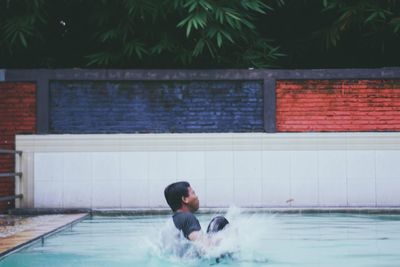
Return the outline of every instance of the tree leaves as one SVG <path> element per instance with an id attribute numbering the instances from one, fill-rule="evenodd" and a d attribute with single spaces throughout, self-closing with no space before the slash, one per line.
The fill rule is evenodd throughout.
<path id="1" fill-rule="evenodd" d="M 86 60 L 86 66 L 103 67 L 129 66 L 138 62 L 153 62 L 158 57 L 170 56 L 174 54 L 179 56 L 174 56 L 182 66 L 188 66 L 196 62 L 205 60 L 219 62 L 225 61 L 221 55 L 229 50 L 245 52 L 248 45 L 248 40 L 256 40 L 257 35 L 254 21 L 257 15 L 264 15 L 273 9 L 262 0 L 232 0 L 228 1 L 198 0 L 122 0 L 118 1 L 108 0 L 65 1 L 59 0 L 58 5 L 65 5 L 65 9 L 80 9 L 84 3 L 91 7 L 86 17 L 83 21 L 88 31 L 85 37 L 92 45 L 82 57 Z M 4 11 L 5 19 L 1 20 L 0 34 L 10 51 L 15 51 L 18 46 L 27 49 L 33 40 L 41 35 L 39 23 L 51 28 L 54 21 L 49 18 L 64 8 L 55 11 L 50 8 L 57 7 L 50 4 L 52 0 L 0 0 L 0 7 L 7 8 L 7 15 Z M 67 17 L 67 21 L 74 23 L 75 17 Z M 54 38 L 64 38 L 64 36 L 54 36 Z M 273 58 L 264 58 L 269 61 Z"/>
<path id="2" fill-rule="evenodd" d="M 394 17 L 396 18 L 392 18 L 390 22 L 390 24 L 393 28 L 393 32 L 396 34 L 400 33 L 400 17 Z"/>
<path id="3" fill-rule="evenodd" d="M 148 53 L 145 47 L 144 43 L 141 42 L 137 40 L 132 40 L 132 41 L 125 43 L 123 49 L 123 53 L 130 58 L 134 57 L 132 56 L 134 55 L 138 57 L 140 59 L 142 59 L 143 56 Z"/>
<path id="4" fill-rule="evenodd" d="M 360 0 L 354 1 L 332 0 L 322 0 L 323 5 L 324 7 L 323 12 L 335 13 L 337 18 L 329 27 L 325 29 L 326 43 L 328 48 L 331 45 L 336 46 L 344 33 L 352 31 L 355 28 L 365 28 L 365 31 L 376 34 L 383 32 L 387 29 L 392 29 L 392 33 L 396 34 L 400 28 L 396 22 L 396 20 L 400 15 L 400 5 L 398 2 L 389 0 Z"/>
<path id="5" fill-rule="evenodd" d="M 286 56 L 286 55 L 278 51 L 281 49 L 270 44 L 274 42 L 274 40 L 260 38 L 255 41 L 245 52 L 242 56 L 242 61 L 246 63 L 248 68 L 268 68 L 275 67 L 275 63 L 278 58 Z"/>
<path id="6" fill-rule="evenodd" d="M 194 46 L 192 56 L 197 57 L 203 54 L 204 48 L 206 47 L 211 58 L 216 58 L 220 50 L 227 46 L 234 49 L 240 49 L 243 44 L 242 35 L 248 36 L 250 40 L 257 35 L 254 31 L 255 27 L 253 21 L 256 14 L 266 14 L 266 10 L 272 9 L 262 1 L 257 0 L 227 1 L 189 0 L 183 3 L 182 8 L 187 10 L 186 16 L 177 24 L 177 28 L 185 28 L 187 38 L 193 38 Z M 174 7 L 179 8 L 178 3 Z"/>
<path id="7" fill-rule="evenodd" d="M 29 46 L 29 41 L 35 38 L 39 41 L 41 37 L 40 34 L 37 30 L 38 24 L 45 24 L 44 14 L 45 12 L 42 8 L 44 0 L 20 1 L 12 1 L 10 0 L 6 2 L 4 0 L 0 5 L 0 36 L 6 47 L 12 54 L 14 49 L 19 47 L 26 48 Z M 6 16 L 11 12 L 18 12 L 13 16 Z"/>
<path id="8" fill-rule="evenodd" d="M 177 27 L 186 27 L 186 35 L 188 38 L 192 29 L 193 28 L 197 30 L 197 29 L 202 28 L 204 29 L 207 24 L 207 15 L 204 13 L 195 13 L 197 14 L 193 14 L 187 17 L 183 20 L 177 24 Z"/>
<path id="9" fill-rule="evenodd" d="M 74 67 L 169 68 L 190 68 L 275 67 L 285 61 L 286 54 L 291 58 L 286 65 L 290 67 L 296 58 L 313 57 L 312 53 L 306 54 L 302 51 L 312 51 L 311 46 L 321 53 L 343 49 L 357 33 L 361 42 L 382 50 L 388 47 L 393 50 L 400 34 L 400 1 L 388 0 L 303 0 L 147 0 L 0 0 L 0 66 Z M 311 29 L 301 29 L 299 34 L 293 30 L 298 24 Z M 309 15 L 317 13 L 315 22 Z M 60 26 L 60 21 L 66 21 L 67 25 Z M 296 19 L 290 15 L 300 13 Z M 280 18 L 281 14 L 290 14 L 286 17 Z M 37 59 L 27 59 L 31 54 Z M 310 20 L 309 24 L 302 22 Z"/>
<path id="10" fill-rule="evenodd" d="M 117 57 L 111 53 L 107 52 L 98 52 L 100 53 L 92 54 L 85 57 L 90 61 L 88 61 L 87 66 L 95 66 L 106 67 L 115 62 L 115 61 Z"/>

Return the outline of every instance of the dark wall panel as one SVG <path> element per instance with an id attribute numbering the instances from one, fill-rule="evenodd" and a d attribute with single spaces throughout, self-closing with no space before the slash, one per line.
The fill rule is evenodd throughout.
<path id="1" fill-rule="evenodd" d="M 156 133 L 193 132 L 263 132 L 263 81 L 126 81 L 55 81 L 50 83 L 50 133 Z"/>

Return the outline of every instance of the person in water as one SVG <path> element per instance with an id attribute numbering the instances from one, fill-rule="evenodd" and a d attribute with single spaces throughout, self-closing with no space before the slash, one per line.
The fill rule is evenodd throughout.
<path id="1" fill-rule="evenodd" d="M 173 183 L 167 186 L 164 191 L 164 195 L 168 204 L 174 213 L 172 216 L 175 227 L 182 232 L 185 238 L 192 241 L 206 241 L 207 245 L 212 245 L 211 239 L 207 239 L 201 230 L 200 223 L 194 214 L 199 208 L 199 199 L 193 189 L 188 182 L 184 181 Z M 229 224 L 228 220 L 222 216 L 214 217 L 207 228 L 207 233 L 210 234 L 217 232 L 225 228 L 225 226 Z"/>

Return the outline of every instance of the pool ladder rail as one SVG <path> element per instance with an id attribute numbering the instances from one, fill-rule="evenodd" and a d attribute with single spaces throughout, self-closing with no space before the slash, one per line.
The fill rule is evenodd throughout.
<path id="1" fill-rule="evenodd" d="M 20 180 L 22 177 L 22 173 L 21 171 L 17 171 L 13 173 L 0 173 L 0 179 L 4 177 L 14 177 L 15 179 L 15 195 L 5 196 L 0 196 L 0 202 L 5 201 L 9 201 L 14 200 L 18 201 L 23 198 L 23 194 L 19 193 L 21 192 L 20 187 Z M 13 150 L 1 149 L 0 150 L 0 156 L 3 154 L 13 154 L 16 156 L 15 159 L 15 168 L 19 170 L 21 169 L 21 163 L 20 165 L 22 155 L 22 151 Z M 19 202 L 18 205 L 15 206 L 19 206 Z"/>

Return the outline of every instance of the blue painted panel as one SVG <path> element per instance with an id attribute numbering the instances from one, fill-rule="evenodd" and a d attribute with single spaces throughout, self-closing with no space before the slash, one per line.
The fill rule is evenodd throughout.
<path id="1" fill-rule="evenodd" d="M 263 81 L 143 81 L 55 81 L 50 84 L 50 133 L 163 133 L 186 132 L 263 132 Z"/>

